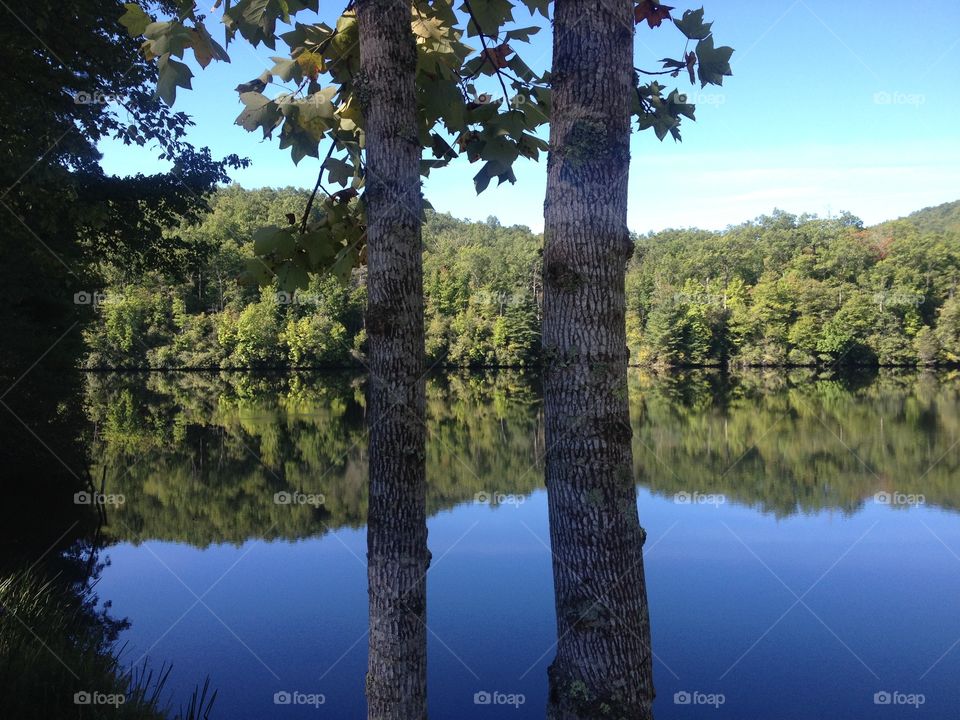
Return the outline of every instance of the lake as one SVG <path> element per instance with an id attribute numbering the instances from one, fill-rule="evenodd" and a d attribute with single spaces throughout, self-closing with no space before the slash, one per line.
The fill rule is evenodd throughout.
<path id="1" fill-rule="evenodd" d="M 658 376 L 633 370 L 629 376 L 639 516 L 648 536 L 644 551 L 659 720 L 670 718 L 959 717 L 960 663 L 960 374 L 885 373 L 847 378 L 807 371 L 725 374 L 704 371 Z M 169 689 L 179 701 L 208 675 L 218 692 L 214 718 L 363 718 L 367 647 L 366 440 L 363 378 L 347 374 L 272 376 L 180 374 L 95 375 L 86 376 L 84 445 L 92 460 L 91 472 L 109 496 L 98 596 L 131 625 L 120 635 L 128 662 L 173 663 Z M 505 373 L 434 376 L 427 385 L 428 541 L 433 560 L 427 575 L 428 699 L 433 718 L 542 718 L 547 700 L 547 674 L 557 644 L 544 466 L 543 409 L 536 375 Z"/>

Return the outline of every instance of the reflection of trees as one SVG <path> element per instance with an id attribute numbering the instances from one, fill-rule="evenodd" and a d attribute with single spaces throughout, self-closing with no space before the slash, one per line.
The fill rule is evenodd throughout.
<path id="1" fill-rule="evenodd" d="M 643 562 L 644 533 L 639 522 L 632 464 L 625 360 L 622 365 L 576 364 L 548 369 L 544 385 L 546 426 L 546 477 L 557 624 L 556 655 L 548 670 L 550 691 L 546 716 L 552 720 L 610 717 L 651 718 L 653 690 L 649 616 Z"/>
<path id="2" fill-rule="evenodd" d="M 123 539 L 167 538 L 204 545 L 214 542 L 241 542 L 250 537 L 301 537 L 324 532 L 327 527 L 363 525 L 367 511 L 365 407 L 361 385 L 348 377 L 290 378 L 186 374 L 157 376 L 91 376 L 86 392 L 87 413 L 94 426 L 90 440 L 93 478 L 106 471 L 106 491 L 125 494 L 126 502 L 112 513 L 111 532 Z M 950 508 L 960 507 L 960 453 L 948 451 L 960 435 L 960 375 L 882 374 L 875 378 L 845 380 L 813 374 L 752 373 L 729 376 L 702 371 L 666 377 L 633 373 L 630 377 L 636 478 L 657 493 L 671 495 L 682 490 L 725 493 L 730 499 L 781 515 L 835 508 L 852 512 L 879 488 L 925 494 L 927 502 Z M 511 372 L 486 375 L 454 375 L 427 383 L 427 512 L 431 513 L 471 499 L 480 491 L 526 493 L 542 487 L 537 466 L 543 450 L 539 388 L 535 378 Z M 324 507 L 274 504 L 275 492 L 324 493 Z"/>
<path id="3" fill-rule="evenodd" d="M 689 392 L 650 376 L 633 376 L 636 459 L 642 483 L 658 493 L 671 494 L 684 490 L 726 494 L 731 499 L 781 515 L 832 508 L 853 512 L 880 489 L 925 495 L 926 502 L 948 508 L 960 507 L 960 489 L 954 481 L 960 471 L 960 453 L 949 451 L 960 436 L 960 386 L 957 376 L 886 373 L 863 385 L 859 379 L 846 380 L 755 374 L 739 376 L 720 392 L 714 392 L 719 380 L 699 374 L 689 381 L 705 389 L 678 403 L 676 394 Z"/>

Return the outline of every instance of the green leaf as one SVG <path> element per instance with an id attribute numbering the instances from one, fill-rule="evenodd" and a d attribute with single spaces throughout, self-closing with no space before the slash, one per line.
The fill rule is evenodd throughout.
<path id="1" fill-rule="evenodd" d="M 289 257 L 295 251 L 295 241 L 289 230 L 275 226 L 269 226 L 258 229 L 253 235 L 254 253 L 258 256 L 263 257 L 271 255 L 281 258 Z"/>
<path id="2" fill-rule="evenodd" d="M 515 54 L 507 63 L 508 67 L 522 80 L 525 82 L 531 82 L 536 78 L 536 74 L 525 64 L 518 54 Z"/>
<path id="3" fill-rule="evenodd" d="M 328 131 L 333 127 L 334 113 L 335 109 L 329 99 L 337 90 L 333 87 L 329 87 L 302 100 L 298 100 L 293 105 L 297 109 L 294 117 L 297 125 L 305 131 L 318 143 Z"/>
<path id="4" fill-rule="evenodd" d="M 301 81 L 303 76 L 301 67 L 296 60 L 289 58 L 271 57 L 275 64 L 271 70 L 271 74 L 280 78 L 285 82 L 293 80 L 297 82 Z"/>
<path id="5" fill-rule="evenodd" d="M 146 29 L 153 21 L 143 10 L 137 3 L 125 3 L 123 7 L 127 10 L 118 20 L 127 30 L 130 36 L 135 38 L 143 35 Z"/>
<path id="6" fill-rule="evenodd" d="M 333 237 L 328 227 L 320 229 L 313 230 L 299 237 L 300 246 L 306 251 L 311 268 L 317 271 L 324 269 L 334 261 L 340 245 Z"/>
<path id="7" fill-rule="evenodd" d="M 538 26 L 531 26 L 529 27 L 512 29 L 506 33 L 505 37 L 507 41 L 512 40 L 516 40 L 522 42 L 529 42 L 530 36 L 538 33 L 542 29 Z"/>
<path id="8" fill-rule="evenodd" d="M 468 37 L 473 37 L 481 33 L 488 37 L 497 37 L 503 24 L 508 21 L 513 19 L 512 12 L 512 3 L 508 0 L 484 0 L 471 3 L 470 7 L 473 11 L 473 16 L 469 22 L 467 28 Z M 468 13 L 467 5 L 463 4 L 460 9 L 464 14 Z"/>
<path id="9" fill-rule="evenodd" d="M 297 165 L 305 156 L 318 157 L 318 140 L 309 132 L 299 125 L 289 114 L 281 129 L 279 149 L 290 148 L 293 161 Z"/>
<path id="10" fill-rule="evenodd" d="M 251 132 L 262 127 L 264 138 L 268 137 L 280 122 L 281 114 L 277 105 L 267 97 L 258 92 L 245 92 L 239 96 L 245 107 L 236 120 L 236 124 Z"/>
<path id="11" fill-rule="evenodd" d="M 539 12 L 544 18 L 549 19 L 549 8 L 550 0 L 522 0 L 523 4 L 527 7 L 532 16 L 535 12 Z"/>
<path id="12" fill-rule="evenodd" d="M 516 182 L 516 177 L 511 167 L 495 161 L 488 161 L 481 169 L 474 178 L 475 187 L 478 195 L 484 191 L 488 186 L 493 177 L 498 177 L 498 184 L 508 181 L 512 184 Z"/>
<path id="13" fill-rule="evenodd" d="M 144 35 L 147 39 L 146 45 L 152 55 L 159 57 L 169 54 L 178 57 L 183 57 L 184 50 L 192 45 L 194 41 L 194 34 L 192 30 L 186 27 L 179 22 L 153 22 L 144 29 Z"/>
<path id="14" fill-rule="evenodd" d="M 355 175 L 355 169 L 353 165 L 335 157 L 330 157 L 325 160 L 323 167 L 328 170 L 328 175 L 330 182 L 346 187 Z"/>
<path id="15" fill-rule="evenodd" d="M 192 73 L 187 65 L 171 59 L 169 54 L 161 57 L 158 62 L 158 79 L 156 93 L 168 106 L 172 106 L 176 100 L 176 87 L 191 88 Z"/>
<path id="16" fill-rule="evenodd" d="M 274 277 L 274 273 L 264 261 L 259 258 L 249 258 L 244 261 L 244 269 L 241 273 L 239 279 L 240 284 L 247 285 L 262 286 L 270 284 Z"/>
<path id="17" fill-rule="evenodd" d="M 341 284 L 345 285 L 349 282 L 353 268 L 359 266 L 359 251 L 355 245 L 350 245 L 340 251 L 330 268 L 331 274 L 338 278 Z"/>
<path id="18" fill-rule="evenodd" d="M 729 61 L 734 49 L 725 45 L 715 49 L 712 35 L 699 41 L 696 48 L 696 53 L 698 60 L 698 73 L 702 88 L 709 84 L 722 85 L 724 76 L 733 76 Z"/>
<path id="19" fill-rule="evenodd" d="M 223 21 L 231 35 L 238 32 L 255 47 L 261 42 L 271 49 L 275 48 L 277 20 L 289 23 L 291 14 L 306 9 L 316 12 L 318 8 L 318 0 L 240 0 L 224 12 Z"/>
<path id="20" fill-rule="evenodd" d="M 711 32 L 712 23 L 703 23 L 704 11 L 702 7 L 698 10 L 688 10 L 684 12 L 682 18 L 673 20 L 679 30 L 689 39 L 702 40 L 709 36 Z"/>
<path id="21" fill-rule="evenodd" d="M 695 121 L 695 105 L 687 102 L 687 96 L 681 93 L 677 90 L 673 90 L 667 99 L 667 108 L 669 113 L 674 117 L 681 115 Z"/>
<path id="22" fill-rule="evenodd" d="M 288 292 L 300 289 L 302 290 L 307 288 L 309 284 L 309 276 L 307 270 L 291 260 L 286 260 L 277 267 L 276 273 L 278 285 L 281 290 Z"/>

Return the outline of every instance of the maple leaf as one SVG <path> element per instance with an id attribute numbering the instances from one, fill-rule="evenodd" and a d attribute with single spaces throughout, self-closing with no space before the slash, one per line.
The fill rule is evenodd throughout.
<path id="1" fill-rule="evenodd" d="M 674 9 L 673 7 L 659 4 L 653 0 L 641 0 L 637 5 L 635 9 L 635 23 L 639 24 L 646 20 L 650 28 L 655 28 L 660 26 L 663 20 L 671 20 L 670 11 Z"/>

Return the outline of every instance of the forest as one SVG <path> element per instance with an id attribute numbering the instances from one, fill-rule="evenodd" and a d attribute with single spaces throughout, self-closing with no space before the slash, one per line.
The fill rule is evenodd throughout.
<path id="1" fill-rule="evenodd" d="M 960 353 L 960 201 L 867 228 L 850 213 L 827 219 L 778 211 L 716 233 L 685 228 L 633 236 L 635 250 L 626 271 L 627 336 L 632 364 L 643 366 L 925 366 L 958 364 Z M 87 368 L 294 368 L 361 365 L 365 362 L 365 273 L 362 267 L 342 277 L 314 275 L 307 289 L 291 292 L 239 282 L 255 254 L 253 237 L 258 226 L 283 223 L 305 205 L 308 192 L 292 188 L 247 190 L 233 185 L 212 193 L 209 212 L 164 231 L 183 248 L 180 263 L 142 273 L 123 264 L 102 263 L 103 287 L 77 295 L 78 308 L 94 312 L 85 334 Z M 542 297 L 542 236 L 523 226 L 504 227 L 493 217 L 482 223 L 428 210 L 423 228 L 426 352 L 429 365 L 488 367 L 534 366 L 540 361 Z"/>

